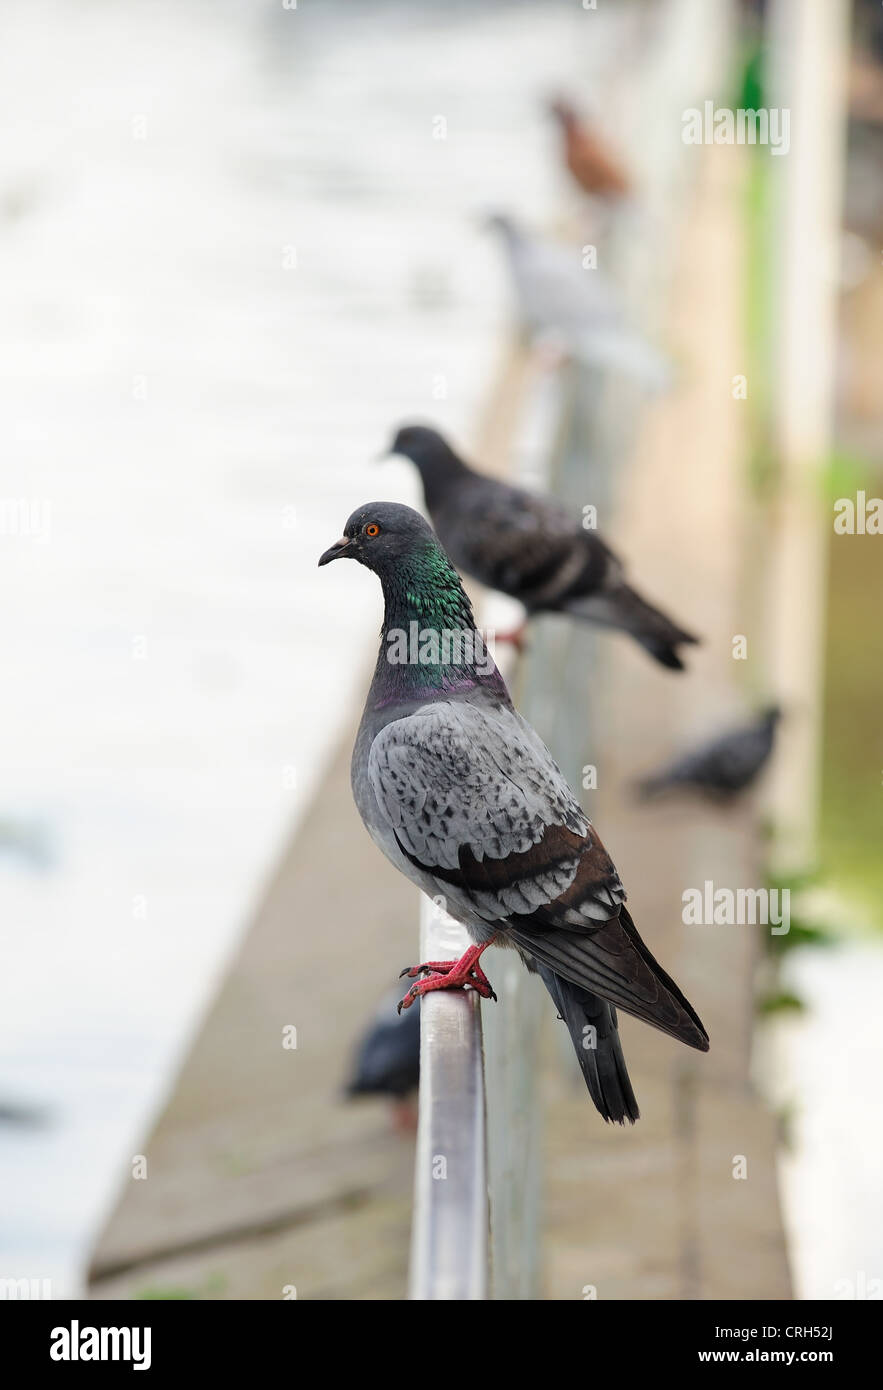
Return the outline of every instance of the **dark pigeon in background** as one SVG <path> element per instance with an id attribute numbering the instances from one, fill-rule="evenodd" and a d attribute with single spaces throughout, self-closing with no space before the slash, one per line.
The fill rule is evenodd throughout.
<path id="1" fill-rule="evenodd" d="M 49 1108 L 43 1105 L 19 1100 L 6 1098 L 0 1100 L 0 1126 L 42 1127 L 49 1122 L 51 1115 Z"/>
<path id="2" fill-rule="evenodd" d="M 678 648 L 698 640 L 646 601 L 626 583 L 622 563 L 593 529 L 586 529 L 559 504 L 473 471 L 434 429 L 413 425 L 399 429 L 390 451 L 408 457 L 420 472 L 426 504 L 439 539 L 457 568 L 489 587 L 517 598 L 531 614 L 557 612 L 629 633 L 657 662 L 675 671 L 684 669 Z"/>
<path id="3" fill-rule="evenodd" d="M 398 1122 L 403 1123 L 412 1116 L 407 1101 L 418 1088 L 420 1055 L 420 1016 L 418 1008 L 397 1013 L 395 1007 L 402 990 L 396 989 L 394 993 L 384 997 L 372 1022 L 360 1038 L 355 1049 L 350 1077 L 346 1084 L 347 1097 L 385 1096 L 397 1103 L 396 1113 Z"/>
<path id="4" fill-rule="evenodd" d="M 378 575 L 383 589 L 384 615 L 380 651 L 353 752 L 351 775 L 355 803 L 374 842 L 397 868 L 466 927 L 473 943 L 459 960 L 417 965 L 406 972 L 415 981 L 399 1005 L 408 1008 L 418 996 L 437 989 L 468 988 L 489 999 L 494 994 L 479 959 L 490 944 L 515 947 L 527 968 L 541 975 L 568 1027 L 591 1098 L 605 1120 L 633 1121 L 639 1117 L 618 1034 L 617 1007 L 693 1047 L 707 1051 L 708 1035 L 692 1006 L 644 945 L 625 906 L 625 891 L 610 859 L 543 742 L 514 708 L 503 680 L 483 646 L 460 578 L 425 519 L 408 507 L 378 501 L 359 508 L 347 521 L 343 537 L 321 555 L 320 564 L 352 557 Z M 419 660 L 392 659 L 412 625 L 421 632 Z"/>
<path id="5" fill-rule="evenodd" d="M 727 800 L 735 797 L 755 781 L 771 756 L 774 744 L 776 727 L 781 717 L 779 706 L 771 706 L 750 724 L 725 734 L 683 755 L 658 772 L 643 779 L 638 784 L 639 795 L 646 800 L 667 792 L 685 789 L 697 791 L 713 799 Z"/>

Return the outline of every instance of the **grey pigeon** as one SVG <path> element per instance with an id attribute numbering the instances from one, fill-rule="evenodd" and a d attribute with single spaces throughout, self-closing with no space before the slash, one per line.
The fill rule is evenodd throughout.
<path id="1" fill-rule="evenodd" d="M 381 1095 L 403 1098 L 416 1090 L 419 1082 L 420 1032 L 419 1008 L 396 1014 L 394 1005 L 401 991 L 396 991 L 395 997 L 387 996 L 382 1001 L 375 1018 L 358 1041 L 346 1090 L 348 1096 Z"/>
<path id="2" fill-rule="evenodd" d="M 659 663 L 673 670 L 684 669 L 678 647 L 698 640 L 651 605 L 626 583 L 622 563 L 593 529 L 586 529 L 558 503 L 483 475 L 470 468 L 434 429 L 413 425 L 399 429 L 390 451 L 410 458 L 420 473 L 427 507 L 440 540 L 457 567 L 486 585 L 518 599 L 531 613 L 558 612 L 629 633 Z"/>
<path id="3" fill-rule="evenodd" d="M 52 840 L 48 827 L 41 821 L 21 819 L 10 817 L 0 817 L 0 855 L 7 853 L 28 861 L 35 869 L 44 870 L 51 867 L 54 855 Z"/>
<path id="4" fill-rule="evenodd" d="M 0 1126 L 13 1125 L 19 1125 L 27 1127 L 44 1126 L 50 1119 L 50 1111 L 45 1105 L 14 1099 L 0 1099 Z"/>
<path id="5" fill-rule="evenodd" d="M 754 782 L 772 754 L 776 727 L 781 717 L 779 706 L 771 706 L 747 726 L 731 731 L 692 751 L 686 753 L 658 772 L 643 779 L 638 784 L 638 791 L 645 800 L 669 791 L 686 788 L 698 791 L 713 799 L 724 800 L 732 799 Z"/>
<path id="6" fill-rule="evenodd" d="M 479 959 L 489 944 L 516 948 L 527 968 L 540 973 L 568 1027 L 591 1098 L 605 1120 L 634 1121 L 639 1115 L 619 1041 L 616 1009 L 621 1008 L 691 1046 L 707 1051 L 708 1037 L 695 1011 L 643 944 L 625 906 L 625 893 L 613 864 L 544 744 L 513 706 L 501 675 L 485 650 L 460 578 L 425 519 L 408 507 L 379 501 L 359 508 L 347 521 L 343 537 L 322 554 L 319 564 L 352 557 L 379 575 L 385 607 L 379 654 L 353 752 L 351 773 L 355 803 L 373 840 L 396 867 L 466 927 L 474 943 L 458 961 L 416 965 L 406 972 L 415 980 L 399 1007 L 432 990 L 467 987 L 487 998 L 494 994 Z"/>
<path id="7" fill-rule="evenodd" d="M 672 365 L 629 324 L 625 308 L 614 285 L 599 268 L 583 268 L 581 250 L 528 236 L 509 216 L 495 215 L 489 221 L 502 235 L 523 327 L 532 340 L 552 341 L 588 366 L 609 368 L 626 373 L 653 390 L 663 390 L 673 383 Z"/>

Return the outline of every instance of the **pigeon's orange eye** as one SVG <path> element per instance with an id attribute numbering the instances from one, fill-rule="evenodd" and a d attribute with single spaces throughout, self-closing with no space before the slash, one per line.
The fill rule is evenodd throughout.
<path id="1" fill-rule="evenodd" d="M 380 527 L 375 523 L 368 523 L 364 528 L 364 533 L 371 538 L 376 537 L 380 531 Z"/>

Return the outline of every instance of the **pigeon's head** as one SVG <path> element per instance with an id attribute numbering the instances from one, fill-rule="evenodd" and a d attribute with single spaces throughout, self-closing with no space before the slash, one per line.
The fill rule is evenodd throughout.
<path id="1" fill-rule="evenodd" d="M 406 425 L 399 428 L 389 448 L 389 453 L 401 455 L 411 460 L 422 473 L 424 468 L 439 462 L 458 461 L 452 450 L 440 433 L 432 428 L 420 425 Z"/>
<path id="2" fill-rule="evenodd" d="M 403 560 L 430 547 L 437 549 L 438 545 L 434 532 L 428 523 L 418 512 L 402 504 L 386 502 L 377 502 L 364 505 L 352 513 L 345 526 L 343 536 L 322 554 L 318 563 L 322 566 L 338 558 L 352 558 L 382 576 L 395 570 Z"/>
<path id="3" fill-rule="evenodd" d="M 419 425 L 405 425 L 398 430 L 389 452 L 407 457 L 416 467 L 421 476 L 427 508 L 433 515 L 433 509 L 445 500 L 451 489 L 455 489 L 468 471 L 467 467 L 441 435 L 434 429 Z"/>

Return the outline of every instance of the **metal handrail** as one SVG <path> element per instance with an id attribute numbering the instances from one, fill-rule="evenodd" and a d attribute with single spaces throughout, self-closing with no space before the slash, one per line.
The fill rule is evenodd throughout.
<path id="1" fill-rule="evenodd" d="M 421 999 L 420 1099 L 415 1169 L 414 1219 L 412 1229 L 410 1298 L 420 1300 L 482 1300 L 488 1298 L 488 1241 L 489 1219 L 484 1077 L 480 999 L 473 991 L 432 992 Z M 448 916 L 439 905 L 424 899 L 421 906 L 421 960 L 458 958 L 471 943 L 465 928 Z"/>
<path id="2" fill-rule="evenodd" d="M 522 1299 L 536 1297 L 539 1172 L 539 1142 L 534 1065 L 545 992 L 512 952 L 493 952 L 491 977 L 501 1001 L 483 1015 L 477 994 L 457 991 L 432 993 L 421 1000 L 421 1071 L 411 1258 L 410 1298 L 431 1300 Z M 517 433 L 522 474 L 532 487 L 548 487 L 573 506 L 592 501 L 605 515 L 612 504 L 617 461 L 630 447 L 638 398 L 633 387 L 570 365 L 550 388 L 533 379 L 523 355 L 513 350 L 509 380 L 498 381 L 482 462 L 512 458 Z M 564 627 L 537 626 L 529 654 L 516 670 L 497 657 L 519 707 L 549 744 L 575 787 L 590 746 L 589 674 L 594 666 L 595 639 L 587 632 L 575 645 Z M 704 0 L 667 0 L 656 56 L 655 102 L 644 102 L 653 115 L 645 121 L 647 168 L 655 178 L 651 223 L 658 250 L 663 226 L 659 189 L 677 187 L 681 150 L 665 142 L 664 130 L 678 128 L 676 101 L 685 71 L 695 83 L 714 68 L 723 4 L 713 7 Z M 421 911 L 421 960 L 456 958 L 472 943 L 464 928 L 424 898 Z M 658 287 L 634 226 L 616 237 L 615 256 L 625 277 L 646 303 Z M 494 1086 L 485 1087 L 483 1041 Z M 533 405 L 533 419 L 522 418 L 525 400 Z M 665 99 L 668 120 L 659 120 L 658 106 Z"/>

